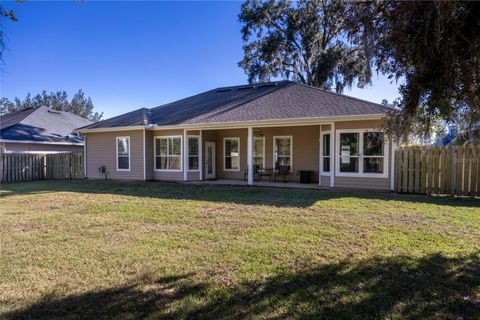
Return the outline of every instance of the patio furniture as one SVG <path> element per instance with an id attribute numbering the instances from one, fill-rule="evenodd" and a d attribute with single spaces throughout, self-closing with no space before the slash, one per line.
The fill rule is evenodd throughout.
<path id="1" fill-rule="evenodd" d="M 277 163 L 274 173 L 274 180 L 276 183 L 276 179 L 277 175 L 282 176 L 283 176 L 283 182 L 286 183 L 286 176 L 290 174 L 290 166 L 286 165 L 278 165 Z"/>
<path id="2" fill-rule="evenodd" d="M 303 184 L 307 184 L 311 183 L 311 181 L 312 171 L 308 170 L 299 170 L 298 173 L 300 177 L 300 183 Z"/>

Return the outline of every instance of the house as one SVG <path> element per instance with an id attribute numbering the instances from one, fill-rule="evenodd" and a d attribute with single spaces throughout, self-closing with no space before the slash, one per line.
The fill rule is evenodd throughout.
<path id="1" fill-rule="evenodd" d="M 38 108 L 29 108 L 19 111 L 6 114 L 0 117 L 0 152 L 11 153 L 53 153 L 64 152 L 83 151 L 83 138 L 78 135 L 74 130 L 79 127 L 92 124 L 92 122 L 69 112 L 56 111 L 46 107 L 40 107 Z"/>
<path id="2" fill-rule="evenodd" d="M 102 167 L 108 171 L 110 179 L 176 181 L 194 181 L 215 179 L 246 180 L 249 185 L 255 184 L 259 168 L 277 172 L 281 168 L 288 168 L 287 181 L 299 181 L 301 171 L 310 172 L 313 181 L 324 187 L 361 188 L 387 190 L 393 189 L 393 144 L 380 130 L 382 119 L 391 109 L 381 105 L 309 86 L 287 81 L 218 88 L 151 109 L 143 108 L 78 129 L 86 136 L 86 153 L 85 174 L 88 179 L 103 179 Z"/>

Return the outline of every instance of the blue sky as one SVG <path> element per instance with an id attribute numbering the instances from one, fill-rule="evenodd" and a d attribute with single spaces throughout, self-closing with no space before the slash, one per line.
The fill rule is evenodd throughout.
<path id="1" fill-rule="evenodd" d="M 13 99 L 16 95 L 23 98 L 28 92 L 35 94 L 45 90 L 49 91 L 66 90 L 71 95 L 81 88 L 92 98 L 96 111 L 103 111 L 106 118 L 142 107 L 153 107 L 217 87 L 247 83 L 247 77 L 237 63 L 242 57 L 241 24 L 237 21 L 241 2 L 94 2 L 90 1 L 36 2 L 32 1 L 20 4 L 1 2 L 15 11 L 19 21 L 13 23 L 4 20 L 3 26 L 7 37 L 7 50 L 4 54 L 5 64 L 1 73 L 1 96 Z M 393 100 L 398 96 L 397 86 L 384 77 L 375 76 L 371 87 L 364 89 L 353 88 L 344 92 L 349 95 L 376 102 L 386 99 Z"/>

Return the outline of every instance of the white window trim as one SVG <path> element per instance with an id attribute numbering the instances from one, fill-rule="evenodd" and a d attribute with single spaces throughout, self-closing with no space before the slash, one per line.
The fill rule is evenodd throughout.
<path id="1" fill-rule="evenodd" d="M 321 132 L 320 141 L 320 171 L 322 176 L 331 176 L 332 172 L 332 158 L 331 149 L 330 152 L 330 156 L 328 156 L 329 159 L 330 157 L 330 170 L 329 172 L 325 172 L 324 169 L 324 164 L 323 159 L 327 157 L 326 156 L 323 156 L 323 147 L 324 135 L 332 134 L 330 130 L 326 130 L 328 131 L 323 131 Z M 330 139 L 331 141 L 331 137 L 330 135 Z"/>
<path id="2" fill-rule="evenodd" d="M 159 172 L 183 172 L 183 136 L 181 135 L 174 135 L 172 136 L 154 136 L 153 141 L 153 163 L 154 171 Z M 156 150 L 156 139 L 160 139 L 162 138 L 166 139 L 171 138 L 180 138 L 180 169 L 157 169 L 156 166 L 156 157 L 157 159 Z M 167 147 L 168 149 L 168 144 Z"/>
<path id="3" fill-rule="evenodd" d="M 272 140 L 273 149 L 272 153 L 273 155 L 272 162 L 274 169 L 275 167 L 275 155 L 276 139 L 278 138 L 283 139 L 288 138 L 286 139 L 290 139 L 290 172 L 293 172 L 293 136 L 273 136 L 273 142 Z"/>
<path id="4" fill-rule="evenodd" d="M 223 140 L 223 151 L 222 149 L 223 155 L 223 170 L 227 172 L 239 172 L 240 170 L 241 165 L 240 160 L 241 159 L 240 154 L 241 156 L 240 149 L 240 137 L 224 137 Z M 238 144 L 238 168 L 236 169 L 226 169 L 226 165 L 225 144 L 226 140 L 237 140 Z"/>
<path id="5" fill-rule="evenodd" d="M 130 140 L 130 136 L 118 136 L 120 137 L 116 137 L 116 171 L 127 171 L 125 172 L 131 171 L 131 155 Z M 128 158 L 129 168 L 127 169 L 119 169 L 119 163 L 118 158 L 119 160 L 118 147 L 118 143 L 119 139 L 128 139 Z"/>
<path id="6" fill-rule="evenodd" d="M 200 148 L 201 150 L 200 141 L 200 136 L 198 135 L 187 135 L 187 158 L 188 160 L 186 166 L 187 164 L 187 171 L 190 172 L 199 172 L 200 170 Z M 198 142 L 198 156 L 197 154 L 198 161 L 198 165 L 199 169 L 190 169 L 189 166 L 189 160 L 190 156 L 189 151 L 189 139 L 191 138 L 197 138 Z"/>
<path id="7" fill-rule="evenodd" d="M 263 168 L 260 169 L 264 169 L 265 167 L 265 136 L 255 136 L 253 137 L 254 143 L 255 141 L 255 139 L 261 139 L 262 141 L 262 146 L 263 144 L 262 151 L 262 158 Z M 253 152 L 253 158 L 255 158 L 255 153 Z M 254 146 L 253 148 L 253 151 L 255 150 Z M 254 144 L 255 147 L 255 143 Z"/>
<path id="8" fill-rule="evenodd" d="M 336 131 L 336 141 L 339 141 L 336 145 L 335 152 L 335 175 L 341 177 L 354 177 L 377 178 L 388 178 L 389 167 L 389 140 L 384 136 L 384 157 L 383 173 L 363 173 L 363 161 L 364 157 L 363 152 L 363 135 L 367 132 L 383 132 L 378 129 L 340 129 Z M 340 133 L 359 133 L 359 173 L 347 172 L 340 172 Z M 381 158 L 381 156 L 366 156 L 369 157 L 376 157 Z"/>

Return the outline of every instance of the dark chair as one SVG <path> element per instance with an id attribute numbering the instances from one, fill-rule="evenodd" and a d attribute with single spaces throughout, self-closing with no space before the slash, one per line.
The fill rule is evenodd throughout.
<path id="1" fill-rule="evenodd" d="M 283 182 L 286 183 L 286 176 L 290 174 L 290 166 L 286 165 L 279 165 L 277 162 L 275 166 L 274 181 L 276 182 L 276 175 L 283 176 Z"/>
<path id="2" fill-rule="evenodd" d="M 260 169 L 258 164 L 254 169 L 254 179 L 255 181 L 255 176 L 260 176 Z M 248 173 L 248 169 L 247 167 L 244 171 L 244 181 L 247 181 Z"/>

